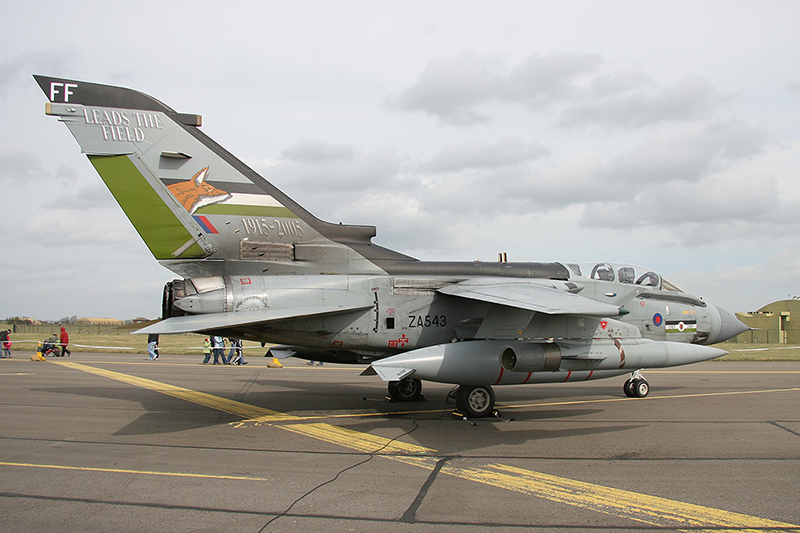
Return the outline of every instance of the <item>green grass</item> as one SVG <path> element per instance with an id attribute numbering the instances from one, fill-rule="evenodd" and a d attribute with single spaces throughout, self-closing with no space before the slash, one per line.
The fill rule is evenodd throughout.
<path id="1" fill-rule="evenodd" d="M 69 350 L 73 352 L 117 353 L 147 353 L 147 335 L 132 335 L 124 333 L 120 335 L 90 335 L 70 334 Z M 203 342 L 206 336 L 195 334 L 182 334 L 180 335 L 160 335 L 159 346 L 160 354 L 176 354 L 203 355 Z M 40 336 L 33 334 L 18 333 L 12 335 L 13 348 L 11 352 L 34 351 L 37 346 L 37 342 L 25 342 L 43 340 L 50 335 Z M 268 348 L 261 348 L 260 343 L 244 341 L 245 355 L 263 356 Z M 226 352 L 230 349 L 226 345 Z"/>
<path id="2" fill-rule="evenodd" d="M 800 361 L 800 346 L 795 345 L 777 344 L 761 344 L 727 343 L 716 344 L 715 347 L 731 352 L 729 354 L 715 361 Z"/>
<path id="3" fill-rule="evenodd" d="M 123 332 L 119 335 L 92 335 L 70 334 L 70 350 L 76 352 L 127 353 L 147 353 L 147 335 L 133 335 Z M 731 353 L 715 361 L 800 361 L 800 346 L 794 345 L 727 343 L 721 343 L 714 346 Z M 202 345 L 205 336 L 197 334 L 182 334 L 180 335 L 162 335 L 159 342 L 161 354 L 171 354 L 203 355 Z M 43 340 L 47 335 L 18 333 L 12 335 L 13 351 L 32 351 L 36 349 L 36 342 L 23 342 Z M 267 349 L 261 347 L 259 343 L 244 341 L 245 355 L 263 356 Z"/>

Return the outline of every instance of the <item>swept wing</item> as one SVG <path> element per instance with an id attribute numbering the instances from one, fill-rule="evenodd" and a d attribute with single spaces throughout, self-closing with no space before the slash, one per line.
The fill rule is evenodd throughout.
<path id="1" fill-rule="evenodd" d="M 584 297 L 569 291 L 581 290 L 573 283 L 538 280 L 526 282 L 493 278 L 478 278 L 468 280 L 438 289 L 439 293 L 541 313 L 603 317 L 618 316 L 620 312 L 619 307 Z"/>

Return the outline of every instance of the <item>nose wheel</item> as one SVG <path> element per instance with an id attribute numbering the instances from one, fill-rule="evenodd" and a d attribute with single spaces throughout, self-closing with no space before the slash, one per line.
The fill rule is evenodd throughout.
<path id="1" fill-rule="evenodd" d="M 419 379 L 409 377 L 404 379 L 401 381 L 392 381 L 388 383 L 388 390 L 390 398 L 394 401 L 399 402 L 407 402 L 416 401 L 421 398 L 422 385 Z"/>
<path id="2" fill-rule="evenodd" d="M 629 397 L 644 398 L 649 394 L 649 384 L 641 374 L 640 370 L 637 370 L 632 373 L 630 378 L 624 383 L 623 388 L 625 395 Z"/>

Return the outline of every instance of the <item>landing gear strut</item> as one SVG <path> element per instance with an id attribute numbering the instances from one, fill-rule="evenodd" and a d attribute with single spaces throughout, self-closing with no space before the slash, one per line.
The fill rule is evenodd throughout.
<path id="1" fill-rule="evenodd" d="M 476 418 L 489 416 L 494 413 L 495 394 L 490 386 L 478 386 L 460 385 L 456 392 L 456 405 L 459 412 L 469 418 Z"/>
<path id="2" fill-rule="evenodd" d="M 409 377 L 399 381 L 390 381 L 388 384 L 388 390 L 390 398 L 394 401 L 401 402 L 408 402 L 420 399 L 422 387 L 421 380 Z"/>
<path id="3" fill-rule="evenodd" d="M 649 393 L 649 384 L 642 375 L 640 370 L 635 370 L 631 375 L 631 377 L 624 383 L 623 388 L 625 395 L 629 397 L 636 397 L 641 398 L 646 397 Z"/>

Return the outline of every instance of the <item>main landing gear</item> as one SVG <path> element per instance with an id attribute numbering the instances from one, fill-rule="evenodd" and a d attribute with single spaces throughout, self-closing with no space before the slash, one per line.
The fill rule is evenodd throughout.
<path id="1" fill-rule="evenodd" d="M 454 395 L 456 401 L 457 415 L 467 418 L 478 418 L 490 416 L 498 416 L 494 409 L 495 395 L 491 386 L 485 385 L 480 386 L 461 385 L 456 390 Z M 409 377 L 399 381 L 392 381 L 388 383 L 389 396 L 393 402 L 409 402 L 425 399 L 421 394 L 422 388 L 421 380 Z"/>
<path id="2" fill-rule="evenodd" d="M 646 397 L 649 393 L 649 384 L 642 375 L 640 370 L 637 370 L 632 373 L 630 378 L 624 383 L 623 388 L 625 395 L 629 397 L 634 397 L 641 398 Z"/>
<path id="3" fill-rule="evenodd" d="M 479 418 L 497 414 L 494 409 L 495 395 L 491 386 L 485 385 L 478 386 L 464 385 L 460 385 L 455 393 L 456 405 L 458 412 L 453 414 L 455 416 L 459 414 L 467 418 Z"/>

